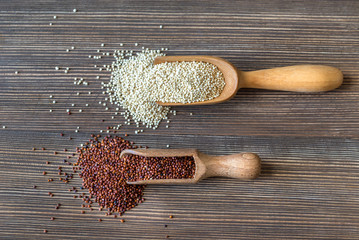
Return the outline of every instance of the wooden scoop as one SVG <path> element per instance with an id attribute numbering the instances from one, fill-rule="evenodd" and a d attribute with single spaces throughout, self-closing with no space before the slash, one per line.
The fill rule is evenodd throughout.
<path id="1" fill-rule="evenodd" d="M 194 177 L 189 179 L 165 179 L 143 180 L 127 182 L 129 184 L 187 184 L 196 183 L 200 180 L 209 177 L 220 176 L 240 179 L 245 180 L 254 179 L 259 176 L 261 169 L 261 161 L 257 154 L 251 153 L 246 153 L 246 152 L 238 154 L 222 156 L 212 156 L 202 153 L 195 149 L 127 149 L 122 151 L 120 157 L 131 154 L 147 157 L 169 157 L 192 156 L 194 159 L 196 168 Z"/>
<path id="2" fill-rule="evenodd" d="M 158 104 L 167 106 L 190 105 L 213 104 L 227 101 L 235 95 L 239 88 L 255 88 L 273 90 L 279 90 L 301 92 L 316 92 L 333 90 L 341 85 L 343 80 L 343 75 L 341 71 L 334 67 L 319 65 L 299 65 L 269 69 L 248 72 L 244 72 L 239 70 L 229 62 L 219 57 L 207 56 L 200 56 L 195 55 L 191 56 L 164 56 L 158 57 L 154 60 L 154 64 L 158 64 L 166 62 L 187 61 L 198 61 L 207 62 L 217 66 L 219 70 L 223 73 L 224 79 L 226 84 L 221 94 L 217 97 L 211 100 L 182 104 L 184 103 L 169 103 L 157 102 Z"/>

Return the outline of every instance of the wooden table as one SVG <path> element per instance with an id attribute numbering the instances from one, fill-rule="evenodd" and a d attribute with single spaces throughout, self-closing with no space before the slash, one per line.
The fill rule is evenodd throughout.
<path id="1" fill-rule="evenodd" d="M 170 239 L 359 239 L 359 63 L 359 2 L 355 0 L 335 1 L 331 0 L 315 1 L 266 1 L 262 0 L 230 1 L 44 1 L 13 0 L 0 2 L 0 127 L 0 163 L 0 239 L 163 239 L 168 235 Z M 77 176 L 67 184 L 58 181 L 57 166 L 63 166 L 64 171 L 70 172 L 71 167 L 62 163 L 64 159 L 89 138 L 90 134 L 124 122 L 120 115 L 114 115 L 115 106 L 110 105 L 108 111 L 97 102 L 105 102 L 100 81 L 107 82 L 111 73 L 94 68 L 113 62 L 113 56 L 105 56 L 97 60 L 87 56 L 122 49 L 140 50 L 142 46 L 153 49 L 168 48 L 167 55 L 202 54 L 223 57 L 244 71 L 298 64 L 324 64 L 339 67 L 346 77 L 341 88 L 330 92 L 309 94 L 249 89 L 241 89 L 231 101 L 211 106 L 177 107 L 169 128 L 162 124 L 158 130 L 145 130 L 143 134 L 135 135 L 135 126 L 125 126 L 117 134 L 129 133 L 128 140 L 154 148 L 182 148 L 193 147 L 209 154 L 219 155 L 248 151 L 258 153 L 264 162 L 261 177 L 253 181 L 242 181 L 220 178 L 208 179 L 192 186 L 149 186 L 145 193 L 146 201 L 123 216 L 125 223 L 97 210 L 97 205 L 93 205 L 95 210 L 81 214 L 81 200 L 73 198 L 74 193 L 67 190 L 73 186 L 80 188 L 82 180 Z M 84 78 L 88 86 L 72 84 L 75 77 Z M 72 114 L 67 116 L 66 109 L 71 109 Z M 52 192 L 54 197 L 49 197 L 47 192 Z M 59 202 L 60 208 L 54 209 Z"/>

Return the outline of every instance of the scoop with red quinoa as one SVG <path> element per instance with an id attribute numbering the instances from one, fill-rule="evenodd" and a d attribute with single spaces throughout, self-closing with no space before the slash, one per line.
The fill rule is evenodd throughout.
<path id="1" fill-rule="evenodd" d="M 123 150 L 128 149 L 137 148 L 128 141 L 116 136 L 114 137 L 109 136 L 101 140 L 96 137 L 83 147 L 78 149 L 79 156 L 76 164 L 81 168 L 80 176 L 83 180 L 83 186 L 89 190 L 90 196 L 94 197 L 101 207 L 107 208 L 109 212 L 118 212 L 122 214 L 126 211 L 136 206 L 140 203 L 144 201 L 143 197 L 144 185 L 128 185 L 126 181 L 154 179 L 172 179 L 193 178 L 195 171 L 195 162 L 192 156 L 172 157 L 144 157 L 136 155 L 127 155 L 121 159 L 120 155 Z"/>

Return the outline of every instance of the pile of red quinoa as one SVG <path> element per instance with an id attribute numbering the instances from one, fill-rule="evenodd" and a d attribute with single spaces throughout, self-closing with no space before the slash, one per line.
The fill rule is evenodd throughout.
<path id="1" fill-rule="evenodd" d="M 76 164 L 81 168 L 80 176 L 83 180 L 83 186 L 89 190 L 90 196 L 95 198 L 96 202 L 103 208 L 107 208 L 109 212 L 119 212 L 121 214 L 130 209 L 136 206 L 140 203 L 144 201 L 143 196 L 144 185 L 127 185 L 123 173 L 124 162 L 120 158 L 121 150 L 134 148 L 130 142 L 119 137 L 112 137 L 108 136 L 101 140 L 96 137 L 93 138 L 88 145 L 78 150 L 79 157 Z"/>

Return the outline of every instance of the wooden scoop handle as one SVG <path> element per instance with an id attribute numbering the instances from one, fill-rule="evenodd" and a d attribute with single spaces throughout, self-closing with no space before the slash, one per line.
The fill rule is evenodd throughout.
<path id="1" fill-rule="evenodd" d="M 240 72 L 240 83 L 242 88 L 256 88 L 274 90 L 279 90 L 301 92 L 316 92 L 333 90 L 341 85 L 343 81 L 343 75 L 341 71 L 334 67 L 319 65 L 295 65 L 297 66 L 292 66 L 269 69 L 247 72 Z"/>
<path id="2" fill-rule="evenodd" d="M 207 173 L 206 171 L 205 177 L 209 177 L 220 176 L 241 179 L 246 180 L 250 179 L 254 179 L 259 176 L 261 169 L 261 161 L 258 155 L 251 153 L 241 153 L 239 154 L 230 155 L 222 156 L 210 156 L 208 155 L 204 156 L 200 156 L 201 159 L 206 159 L 205 164 L 207 168 Z"/>

